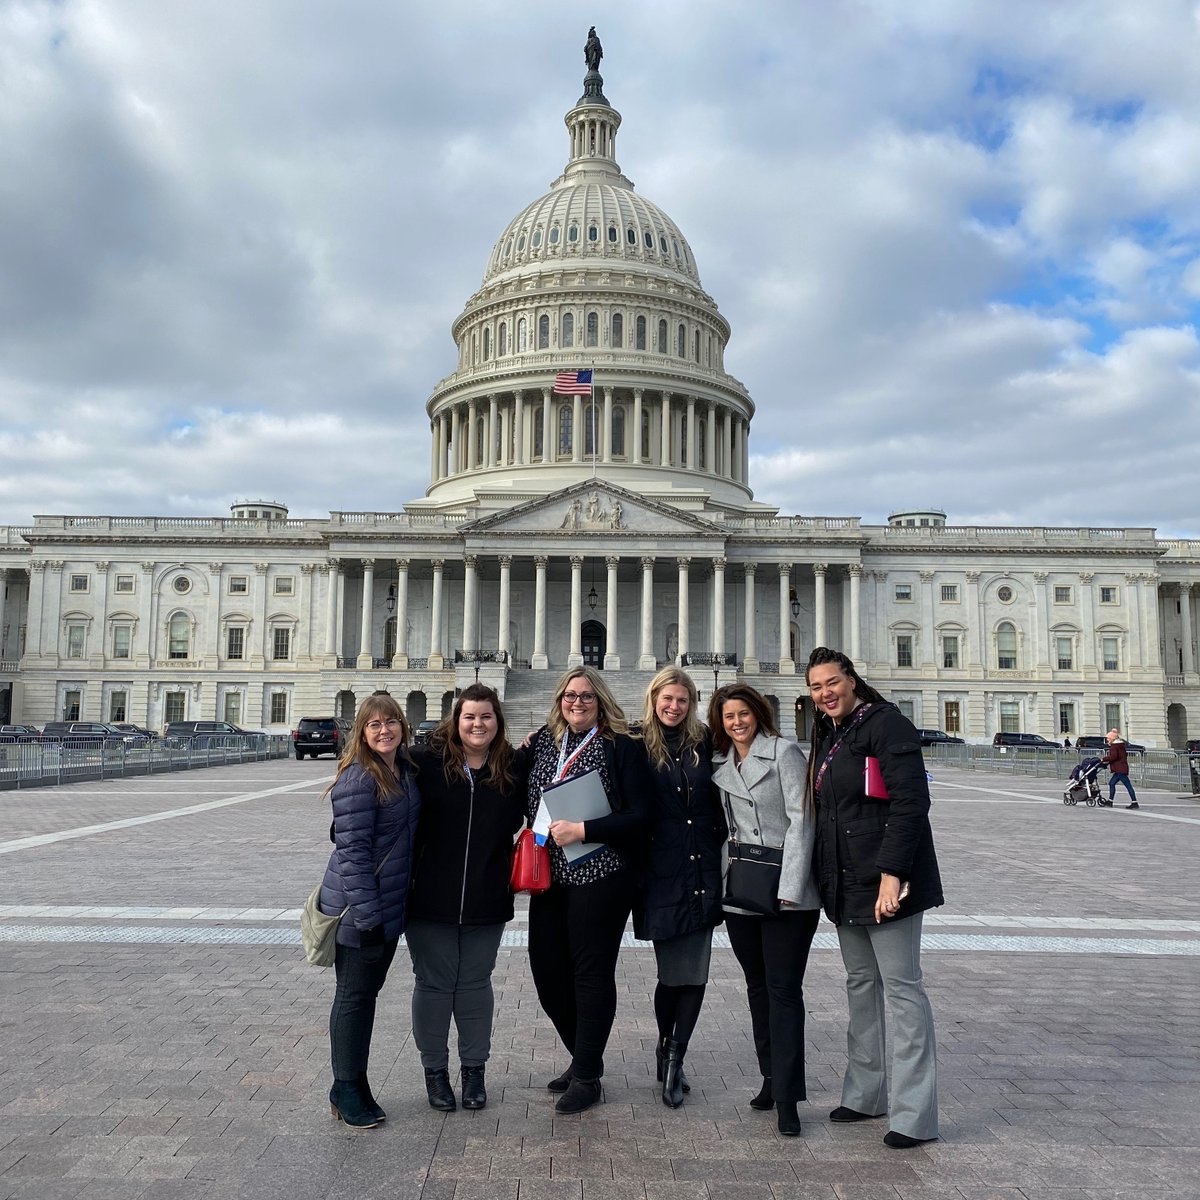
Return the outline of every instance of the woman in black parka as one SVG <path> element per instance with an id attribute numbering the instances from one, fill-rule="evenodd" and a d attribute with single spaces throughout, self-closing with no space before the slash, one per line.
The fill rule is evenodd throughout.
<path id="1" fill-rule="evenodd" d="M 653 1003 L 660 1037 L 656 1049 L 657 1078 L 662 1082 L 662 1102 L 676 1109 L 690 1088 L 683 1071 L 683 1059 L 699 1015 L 709 975 L 713 927 L 722 921 L 721 849 L 727 833 L 718 792 L 712 785 L 712 750 L 707 731 L 698 718 L 699 698 L 692 677 L 676 666 L 660 670 L 648 687 L 641 733 L 654 783 L 649 805 L 650 833 L 633 914 L 636 937 L 653 940 L 659 976 Z"/>
<path id="2" fill-rule="evenodd" d="M 373 1098 L 366 1075 L 378 993 L 382 989 L 404 927 L 420 801 L 406 747 L 407 727 L 398 704 L 387 692 L 372 694 L 360 706 L 330 793 L 333 811 L 332 838 L 335 844 L 322 883 L 318 908 L 327 915 L 344 914 L 337 928 L 335 966 L 336 986 L 330 1017 L 331 1052 L 334 1081 L 329 1100 L 334 1115 L 352 1126 L 368 1128 L 380 1124 L 386 1116 Z"/>
<path id="3" fill-rule="evenodd" d="M 810 654 L 806 677 L 816 713 L 808 769 L 808 797 L 815 804 L 816 832 L 814 859 L 823 908 L 836 927 L 846 971 L 849 1009 L 848 1062 L 840 1105 L 829 1115 L 834 1122 L 853 1122 L 890 1114 L 885 1146 L 906 1149 L 938 1137 L 936 1050 L 932 1011 L 921 980 L 920 951 L 923 912 L 944 902 L 929 818 L 930 798 L 919 738 L 911 722 L 858 676 L 848 656 L 821 646 Z M 884 997 L 892 1013 L 893 1035 L 890 1109 L 884 1049 Z M 881 779 L 882 794 L 871 776 Z"/>

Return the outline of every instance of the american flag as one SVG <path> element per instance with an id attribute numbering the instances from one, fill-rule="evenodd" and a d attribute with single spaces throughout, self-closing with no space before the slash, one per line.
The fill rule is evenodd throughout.
<path id="1" fill-rule="evenodd" d="M 591 369 L 558 372 L 555 377 L 553 390 L 555 394 L 570 395 L 590 395 L 592 390 L 592 377 L 593 373 Z"/>

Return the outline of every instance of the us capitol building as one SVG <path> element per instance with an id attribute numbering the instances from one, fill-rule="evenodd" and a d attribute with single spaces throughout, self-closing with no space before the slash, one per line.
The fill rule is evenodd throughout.
<path id="1" fill-rule="evenodd" d="M 755 403 L 723 364 L 731 327 L 705 290 L 684 233 L 622 174 L 615 153 L 621 117 L 604 96 L 598 43 L 590 43 L 583 95 L 565 116 L 570 154 L 561 176 L 508 224 L 494 244 L 480 286 L 452 325 L 458 365 L 430 394 L 430 487 L 399 512 L 333 512 L 321 519 L 292 519 L 282 503 L 242 502 L 226 517 L 38 516 L 31 527 L 0 529 L 0 719 L 38 724 L 53 719 L 127 720 L 157 728 L 174 719 L 211 718 L 282 732 L 307 715 L 352 714 L 359 699 L 382 687 L 400 698 L 412 722 L 442 715 L 456 690 L 479 678 L 501 691 L 514 733 L 541 722 L 559 671 L 584 662 L 603 667 L 626 710 L 636 713 L 653 670 L 669 661 L 685 664 L 704 695 L 740 675 L 777 701 L 785 733 L 808 731 L 803 666 L 813 644 L 838 646 L 917 723 L 983 742 L 1003 728 L 1059 738 L 1116 728 L 1149 746 L 1177 746 L 1200 733 L 1200 701 L 1192 597 L 1200 582 L 1200 541 L 1164 541 L 1150 528 L 955 527 L 937 510 L 894 512 L 885 526 L 863 525 L 857 516 L 787 516 L 752 496 L 748 448 Z M 555 392 L 557 373 L 594 369 L 594 387 Z"/>

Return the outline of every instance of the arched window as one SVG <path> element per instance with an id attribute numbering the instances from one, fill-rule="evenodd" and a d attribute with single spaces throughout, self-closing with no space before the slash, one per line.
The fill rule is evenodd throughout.
<path id="1" fill-rule="evenodd" d="M 697 364 L 699 364 L 701 360 L 701 335 L 699 330 L 696 330 L 694 336 L 694 359 Z"/>
<path id="2" fill-rule="evenodd" d="M 1010 670 L 1017 668 L 1017 637 L 1015 628 L 1011 622 L 1003 622 L 997 627 L 996 636 L 997 669 Z"/>
<path id="3" fill-rule="evenodd" d="M 498 331 L 498 355 L 503 356 L 507 354 L 508 346 L 508 334 L 506 322 L 501 322 Z"/>
<path id="4" fill-rule="evenodd" d="M 485 327 L 483 331 L 483 358 L 486 362 L 490 357 L 490 329 Z"/>
<path id="5" fill-rule="evenodd" d="M 532 442 L 532 455 L 545 462 L 544 445 L 544 416 L 543 411 L 540 407 L 535 410 L 533 417 Z"/>
<path id="6" fill-rule="evenodd" d="M 625 410 L 621 407 L 615 407 L 612 416 L 612 430 L 611 435 L 612 439 L 611 452 L 614 457 L 625 457 Z"/>
<path id="7" fill-rule="evenodd" d="M 476 422 L 476 462 L 477 466 L 482 466 L 485 461 L 485 440 L 486 420 L 481 415 Z"/>
<path id="8" fill-rule="evenodd" d="M 647 347 L 646 342 L 647 330 L 645 316 L 637 316 L 635 324 L 635 349 L 644 351 Z"/>
<path id="9" fill-rule="evenodd" d="M 681 322 L 677 329 L 676 349 L 678 357 L 686 357 L 686 331 L 685 327 Z"/>
<path id="10" fill-rule="evenodd" d="M 664 355 L 668 353 L 668 327 L 665 319 L 660 319 L 658 326 L 658 342 L 657 349 L 659 353 Z"/>
<path id="11" fill-rule="evenodd" d="M 652 233 L 647 229 L 644 233 L 644 241 L 646 248 L 653 250 L 653 245 L 654 245 Z"/>
<path id="12" fill-rule="evenodd" d="M 550 323 L 548 315 L 543 314 L 538 319 L 538 349 L 549 349 Z"/>
<path id="13" fill-rule="evenodd" d="M 558 225 L 551 228 L 548 236 L 549 244 L 555 246 L 559 243 L 560 237 L 560 233 Z"/>
<path id="14" fill-rule="evenodd" d="M 517 353 L 524 353 L 527 348 L 527 323 L 525 317 L 518 320 L 517 331 L 517 344 L 516 349 Z"/>
<path id="15" fill-rule="evenodd" d="M 586 318 L 586 346 L 595 348 L 598 344 L 598 314 L 594 311 L 588 311 Z"/>
<path id="16" fill-rule="evenodd" d="M 190 622 L 188 616 L 183 613 L 177 613 L 170 618 L 168 630 L 168 658 L 185 660 L 189 658 L 190 636 Z"/>
<path id="17" fill-rule="evenodd" d="M 608 241 L 611 243 L 616 243 L 619 237 L 617 229 L 615 226 L 609 226 L 608 231 Z"/>
<path id="18" fill-rule="evenodd" d="M 696 451 L 697 469 L 705 471 L 708 467 L 706 459 L 706 448 L 707 418 L 701 417 L 697 422 L 697 447 Z"/>
<path id="19" fill-rule="evenodd" d="M 542 232 L 539 226 L 533 233 L 531 240 L 531 244 L 534 249 L 540 248 L 542 241 Z"/>
<path id="20" fill-rule="evenodd" d="M 593 458 L 597 455 L 600 438 L 600 432 L 601 412 L 598 404 L 593 397 L 584 402 L 582 418 L 584 422 L 584 456 Z"/>
<path id="21" fill-rule="evenodd" d="M 627 228 L 627 243 L 631 246 L 636 246 L 637 242 L 637 235 L 635 230 L 632 226 Z"/>
<path id="22" fill-rule="evenodd" d="M 570 456 L 572 447 L 572 408 L 569 403 L 565 403 L 560 406 L 558 423 L 559 429 L 558 452 L 560 456 Z"/>
<path id="23" fill-rule="evenodd" d="M 640 433 L 641 443 L 641 456 L 643 460 L 648 460 L 651 452 L 651 420 L 649 411 L 643 408 L 642 417 L 642 425 Z"/>
<path id="24" fill-rule="evenodd" d="M 573 346 L 574 337 L 573 314 L 567 313 L 562 316 L 562 330 L 561 343 L 563 347 L 569 347 Z"/>
<path id="25" fill-rule="evenodd" d="M 623 319 L 621 313 L 615 313 L 612 318 L 612 326 L 611 330 L 612 346 L 615 348 L 621 348 L 623 343 Z"/>
<path id="26" fill-rule="evenodd" d="M 525 247 L 525 235 L 522 231 L 518 238 L 516 248 L 519 253 L 523 251 Z"/>
<path id="27" fill-rule="evenodd" d="M 594 224 L 589 226 L 588 231 L 588 241 L 594 243 L 599 240 L 599 234 L 598 227 Z"/>
<path id="28" fill-rule="evenodd" d="M 579 230 L 577 225 L 573 224 L 568 229 L 568 241 L 573 244 L 577 243 L 579 239 Z"/>

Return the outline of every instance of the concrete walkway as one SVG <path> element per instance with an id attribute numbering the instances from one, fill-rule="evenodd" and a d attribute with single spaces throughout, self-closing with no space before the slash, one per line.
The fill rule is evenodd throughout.
<path id="1" fill-rule="evenodd" d="M 773 1117 L 748 1108 L 757 1085 L 743 986 L 730 951 L 718 949 L 703 1015 L 688 1058 L 693 1091 L 682 1110 L 665 1109 L 652 1082 L 654 954 L 631 939 L 619 962 L 620 1008 L 607 1059 L 605 1103 L 579 1117 L 557 1118 L 544 1084 L 566 1061 L 534 997 L 525 954 L 523 911 L 510 928 L 497 970 L 498 1012 L 486 1110 L 442 1116 L 428 1108 L 407 1018 L 412 975 L 402 950 L 382 998 L 371 1075 L 390 1120 L 383 1129 L 353 1134 L 329 1119 L 327 1019 L 333 974 L 307 967 L 299 953 L 294 910 L 320 874 L 327 852 L 329 760 L 251 764 L 186 774 L 0 795 L 0 1200 L 219 1198 L 494 1200 L 928 1200 L 1172 1198 L 1200 1197 L 1200 800 L 1143 791 L 1142 810 L 1064 808 L 1057 782 L 937 770 L 934 823 L 948 905 L 927 918 L 926 976 L 938 1023 L 943 1140 L 909 1152 L 883 1148 L 884 1121 L 832 1127 L 845 1051 L 844 981 L 831 927 L 823 923 L 806 981 L 810 1096 L 801 1139 L 779 1139 Z"/>

